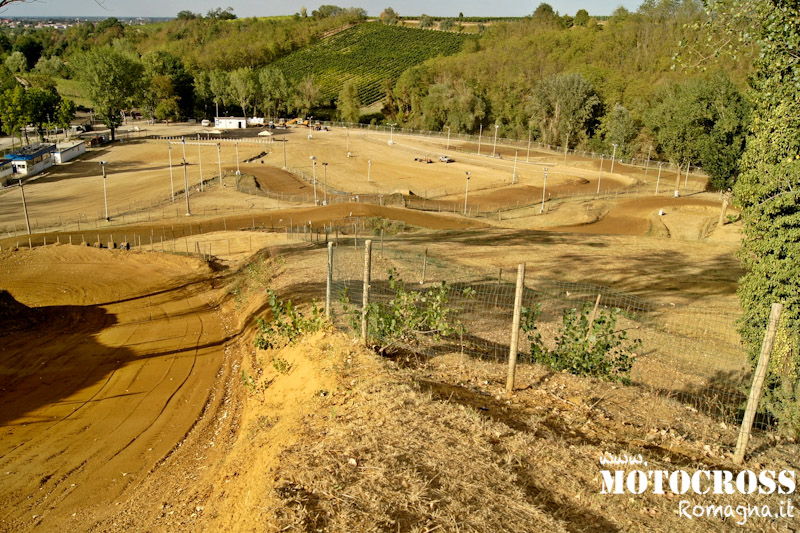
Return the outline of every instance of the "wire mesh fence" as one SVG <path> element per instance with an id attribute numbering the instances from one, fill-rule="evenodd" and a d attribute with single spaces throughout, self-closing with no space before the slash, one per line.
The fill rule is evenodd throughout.
<path id="1" fill-rule="evenodd" d="M 545 279 L 529 273 L 525 280 L 522 301 L 523 308 L 539 307 L 536 329 L 546 350 L 554 350 L 564 328 L 564 316 L 574 309 L 589 312 L 599 300 L 598 316 L 617 315 L 615 333 L 625 332 L 631 345 L 637 342 L 630 374 L 631 384 L 673 399 L 724 422 L 734 424 L 741 420 L 752 375 L 746 352 L 736 330 L 737 315 L 732 310 L 658 304 L 651 300 L 602 286 Z M 449 328 L 443 333 L 428 331 L 407 332 L 399 338 L 372 339 L 376 343 L 429 356 L 456 354 L 464 360 L 475 359 L 503 362 L 508 359 L 515 297 L 516 267 L 492 270 L 467 267 L 427 252 L 395 246 L 395 241 L 380 243 L 373 244 L 369 303 L 377 306 L 411 299 L 417 307 L 429 305 L 434 299 L 449 310 L 445 315 Z M 363 293 L 364 252 L 363 240 L 336 247 L 333 262 L 332 311 L 334 323 L 343 328 L 352 328 L 360 321 Z M 522 332 L 519 343 L 519 362 L 534 362 L 532 336 Z M 769 423 L 766 415 L 760 412 L 755 423 L 764 427 Z M 720 444 L 734 446 L 734 441 Z"/>

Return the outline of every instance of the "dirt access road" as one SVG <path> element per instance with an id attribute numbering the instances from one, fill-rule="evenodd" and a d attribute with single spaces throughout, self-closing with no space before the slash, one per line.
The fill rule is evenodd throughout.
<path id="1" fill-rule="evenodd" d="M 0 493 L 0 531 L 33 529 L 79 531 L 113 510 L 121 495 L 137 485 L 183 439 L 201 415 L 221 365 L 227 333 L 210 299 L 209 269 L 199 261 L 165 254 L 135 254 L 73 246 L 53 246 L 43 249 L 0 254 L 0 287 L 31 309 L 24 317 L 4 317 L 7 325 L 26 317 L 39 325 L 6 335 L 0 334 L 0 469 L 3 478 Z"/>

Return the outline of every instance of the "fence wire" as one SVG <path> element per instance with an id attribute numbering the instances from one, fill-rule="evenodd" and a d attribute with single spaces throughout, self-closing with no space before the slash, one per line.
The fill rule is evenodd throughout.
<path id="1" fill-rule="evenodd" d="M 753 374 L 735 326 L 737 315 L 730 310 L 658 304 L 644 298 L 601 286 L 545 279 L 529 274 L 525 278 L 522 307 L 540 306 L 541 312 L 536 327 L 547 349 L 554 349 L 565 311 L 592 307 L 600 296 L 599 309 L 606 313 L 618 309 L 617 331 L 625 330 L 630 340 L 641 340 L 631 371 L 631 384 L 673 399 L 724 422 L 735 424 L 741 420 Z M 399 348 L 430 356 L 461 354 L 468 358 L 505 362 L 508 358 L 515 296 L 516 268 L 488 270 L 462 266 L 424 251 L 413 251 L 395 246 L 393 241 L 382 244 L 376 241 L 373 246 L 369 303 L 388 303 L 396 294 L 390 287 L 388 271 L 393 270 L 395 279 L 401 279 L 409 291 L 423 292 L 446 281 L 448 306 L 453 310 L 452 322 L 463 326 L 462 332 L 446 336 L 416 335 Z M 343 328 L 352 327 L 340 299 L 346 294 L 351 312 L 360 312 L 363 295 L 364 241 L 340 240 L 334 252 L 332 294 L 334 323 Z M 531 362 L 531 340 L 522 331 L 519 344 L 519 362 Z M 766 427 L 770 419 L 761 411 L 756 420 L 757 426 Z"/>

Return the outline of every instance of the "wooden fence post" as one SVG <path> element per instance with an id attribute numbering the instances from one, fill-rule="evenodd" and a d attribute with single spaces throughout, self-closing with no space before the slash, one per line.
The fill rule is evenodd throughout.
<path id="1" fill-rule="evenodd" d="M 590 315 L 587 332 L 587 339 L 591 335 L 593 323 L 595 319 L 598 310 L 602 295 L 598 294 L 594 307 Z"/>
<path id="2" fill-rule="evenodd" d="M 369 300 L 369 293 L 371 278 L 371 254 L 372 240 L 365 240 L 364 263 L 364 271 L 363 294 L 362 311 L 361 334 L 362 341 L 367 342 L 367 316 Z"/>
<path id="3" fill-rule="evenodd" d="M 506 387 L 506 395 L 511 396 L 514 386 L 518 347 L 523 293 L 525 272 L 525 262 L 518 265 L 518 272 L 516 286 L 514 308 L 510 344 L 509 363 Z"/>
<path id="4" fill-rule="evenodd" d="M 772 305 L 766 332 L 756 369 L 744 417 L 740 431 L 733 460 L 737 464 L 742 464 L 749 439 L 753 423 L 760 399 L 770 359 L 775 337 L 777 333 L 779 322 L 783 307 L 781 303 L 773 303 Z"/>
<path id="5" fill-rule="evenodd" d="M 327 246 L 327 276 L 326 289 L 325 312 L 327 318 L 330 319 L 331 313 L 331 295 L 332 289 L 333 267 L 333 243 L 329 242 Z"/>
<path id="6" fill-rule="evenodd" d="M 427 247 L 424 252 L 423 259 L 422 273 L 421 277 L 420 284 L 424 284 L 425 283 L 427 264 L 427 260 L 428 252 Z"/>

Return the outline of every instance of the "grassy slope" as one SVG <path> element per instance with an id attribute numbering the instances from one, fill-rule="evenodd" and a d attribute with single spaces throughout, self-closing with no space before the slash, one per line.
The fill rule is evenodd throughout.
<path id="1" fill-rule="evenodd" d="M 386 79 L 395 80 L 405 69 L 434 57 L 451 55 L 459 51 L 467 37 L 460 34 L 383 25 L 379 23 L 364 23 L 337 34 L 323 41 L 290 54 L 273 64 L 284 72 L 289 79 L 298 81 L 308 74 L 314 75 L 322 90 L 322 98 L 333 99 L 346 81 L 352 79 L 358 83 L 359 97 L 363 105 L 370 105 L 383 97 L 383 84 Z"/>

